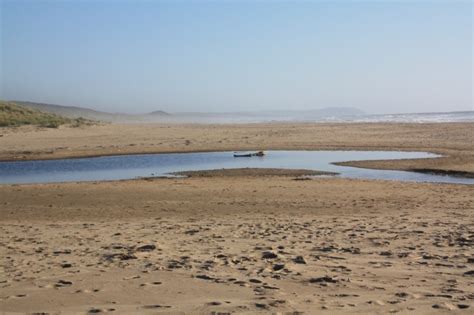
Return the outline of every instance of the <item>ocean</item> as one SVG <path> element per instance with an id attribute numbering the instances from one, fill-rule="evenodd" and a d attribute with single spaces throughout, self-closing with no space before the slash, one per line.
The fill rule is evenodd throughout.
<path id="1" fill-rule="evenodd" d="M 374 115 L 361 114 L 351 115 L 319 115 L 308 112 L 289 111 L 287 112 L 245 113 L 223 113 L 190 115 L 177 115 L 162 119 L 168 122 L 208 123 L 260 123 L 283 122 L 301 122 L 342 123 L 346 122 L 371 123 L 381 122 L 406 123 L 435 123 L 458 122 L 474 122 L 474 111 L 443 112 L 429 113 L 382 114 Z"/>

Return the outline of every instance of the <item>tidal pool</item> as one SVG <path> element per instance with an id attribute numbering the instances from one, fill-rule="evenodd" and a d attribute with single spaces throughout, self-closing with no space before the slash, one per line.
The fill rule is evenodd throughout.
<path id="1" fill-rule="evenodd" d="M 349 178 L 374 179 L 407 181 L 469 184 L 474 184 L 474 179 L 403 171 L 376 170 L 335 165 L 331 163 L 345 161 L 428 158 L 438 157 L 434 154 L 421 152 L 379 151 L 267 151 L 265 157 L 237 158 L 233 157 L 233 152 L 180 153 L 164 154 L 126 155 L 86 158 L 34 161 L 0 162 L 0 183 L 4 184 L 25 183 L 39 183 L 112 180 L 131 179 L 139 177 L 164 176 L 172 172 L 232 168 L 272 168 L 305 169 L 334 172 L 338 172 L 340 177 Z"/>

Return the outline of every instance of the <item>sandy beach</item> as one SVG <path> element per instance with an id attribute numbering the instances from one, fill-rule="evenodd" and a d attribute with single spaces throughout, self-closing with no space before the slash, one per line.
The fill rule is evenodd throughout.
<path id="1" fill-rule="evenodd" d="M 107 314 L 288 314 L 417 314 L 474 314 L 474 127 L 472 29 L 474 3 L 470 1 L 164 1 L 0 1 L 0 315 Z"/>
<path id="2" fill-rule="evenodd" d="M 396 169 L 410 169 L 423 168 L 474 172 L 474 123 L 432 123 L 420 124 L 374 123 L 333 124 L 321 123 L 314 124 L 266 123 L 268 124 L 211 125 L 190 124 L 186 125 L 172 124 L 168 125 L 156 124 L 110 124 L 79 128 L 62 127 L 54 129 L 32 127 L 12 128 L 4 128 L 0 133 L 0 160 L 14 160 L 47 159 L 125 154 L 179 152 L 251 150 L 391 150 L 416 151 L 426 151 L 443 154 L 442 158 L 435 159 L 392 161 L 388 162 L 357 162 L 365 167 Z"/>
<path id="3" fill-rule="evenodd" d="M 0 312 L 11 313 L 197 313 L 211 314 L 242 313 L 358 313 L 469 314 L 474 306 L 474 187 L 467 185 L 413 183 L 325 178 L 294 180 L 300 173 L 272 172 L 267 174 L 222 171 L 188 178 L 0 186 Z M 473 173 L 474 169 L 474 123 L 450 123 L 446 124 L 344 124 L 166 125 L 104 125 L 81 128 L 37 129 L 31 127 L 1 130 L 0 159 L 5 160 L 43 159 L 135 153 L 265 149 L 344 149 L 426 151 L 444 154 L 440 159 L 430 160 L 360 162 L 360 166 L 393 169 L 427 169 Z"/>

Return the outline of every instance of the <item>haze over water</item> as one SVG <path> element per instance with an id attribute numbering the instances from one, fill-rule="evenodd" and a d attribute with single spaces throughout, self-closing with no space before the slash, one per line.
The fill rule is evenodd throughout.
<path id="1" fill-rule="evenodd" d="M 108 112 L 143 113 L 159 110 L 170 112 L 217 112 L 310 110 L 327 107 L 356 107 L 370 114 L 467 111 L 473 110 L 472 67 L 472 1 L 315 1 L 311 2 L 229 1 L 12 1 L 0 1 L 1 27 L 0 98 L 86 107 Z"/>
<path id="2" fill-rule="evenodd" d="M 174 115 L 161 117 L 159 121 L 170 122 L 215 123 L 257 123 L 280 122 L 331 122 L 335 123 L 356 122 L 388 122 L 411 123 L 429 123 L 452 122 L 474 122 L 474 111 L 434 113 L 417 113 L 372 115 L 364 113 L 356 114 L 345 114 L 344 112 L 321 115 L 316 112 L 294 111 L 282 111 L 278 112 L 271 112 L 223 113 L 210 114 L 212 113 Z"/>

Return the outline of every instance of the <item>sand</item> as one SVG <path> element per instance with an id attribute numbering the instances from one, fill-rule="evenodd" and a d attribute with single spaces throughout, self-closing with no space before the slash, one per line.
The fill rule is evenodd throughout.
<path id="1" fill-rule="evenodd" d="M 357 313 L 470 314 L 474 306 L 474 187 L 466 185 L 408 183 L 385 181 L 354 180 L 329 177 L 294 180 L 299 174 L 283 173 L 255 174 L 246 172 L 229 176 L 221 172 L 176 179 L 145 179 L 124 181 L 0 186 L 0 312 L 95 313 L 230 313 Z M 13 158 L 22 150 L 36 152 L 24 155 L 28 158 L 39 152 L 57 146 L 69 146 L 71 153 L 103 153 L 124 148 L 127 141 L 135 141 L 139 152 L 148 148 L 136 139 L 142 135 L 149 144 L 158 139 L 170 144 L 175 137 L 198 141 L 200 136 L 180 136 L 177 130 L 198 130 L 199 126 L 175 126 L 175 133 L 147 136 L 143 129 L 159 130 L 159 126 L 127 126 L 138 131 L 130 138 L 113 141 L 116 125 L 80 130 L 10 131 L 0 138 L 2 158 Z M 379 138 L 354 139 L 336 148 L 390 148 L 446 152 L 455 157 L 438 167 L 469 171 L 472 152 L 470 126 L 463 124 L 441 124 L 437 125 L 389 125 L 385 130 L 379 129 Z M 311 140 L 311 132 L 335 126 L 297 126 L 277 125 L 267 147 L 280 148 L 296 134 L 302 135 L 292 149 L 304 148 L 303 141 L 309 141 L 308 148 L 325 148 L 321 140 Z M 203 150 L 246 149 L 226 147 L 250 132 L 234 126 L 203 126 L 203 140 L 208 146 L 193 145 Z M 207 132 L 213 129 L 228 130 L 227 141 L 219 147 L 218 136 Z M 103 142 L 104 151 L 79 151 L 80 146 L 92 147 Z M 348 133 L 365 133 L 359 125 L 347 125 Z M 186 144 L 175 144 L 162 150 L 186 150 Z M 253 128 L 257 133 L 270 132 L 265 125 Z M 417 130 L 418 138 L 406 136 L 411 130 Z M 59 150 L 51 156 L 58 157 L 68 150 Z M 254 138 L 249 138 L 249 147 L 258 144 Z M 371 125 L 367 133 L 383 127 Z M 408 137 L 405 144 L 396 138 Z M 343 131 L 333 137 L 343 139 Z M 66 143 L 67 135 L 76 134 Z M 90 136 L 79 136 L 82 131 Z"/>
<path id="2" fill-rule="evenodd" d="M 377 150 L 429 151 L 446 155 L 438 159 L 391 161 L 387 163 L 365 162 L 363 166 L 368 167 L 392 169 L 416 169 L 421 168 L 474 172 L 474 123 L 401 124 L 395 123 L 317 124 L 305 124 L 276 123 L 272 124 L 228 125 L 204 125 L 194 124 L 182 125 L 138 124 L 118 125 L 112 124 L 78 128 L 40 129 L 33 127 L 15 128 L 1 128 L 0 133 L 0 160 L 50 159 L 57 158 L 142 153 L 214 151 L 257 150 Z"/>
<path id="3" fill-rule="evenodd" d="M 309 179 L 314 176 L 329 176 L 338 175 L 338 173 L 333 172 L 319 171 L 303 169 L 286 169 L 264 168 L 235 168 L 233 169 L 221 169 L 209 170 L 189 171 L 175 172 L 170 174 L 173 175 L 191 177 L 243 177 L 248 176 L 252 177 L 273 176 L 288 176 L 293 177 L 294 180 Z M 153 180 L 154 178 L 150 176 L 149 180 Z"/>

